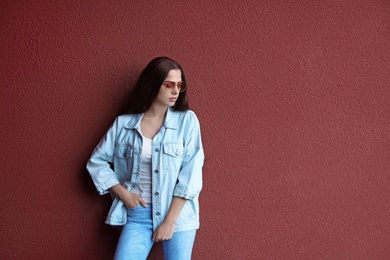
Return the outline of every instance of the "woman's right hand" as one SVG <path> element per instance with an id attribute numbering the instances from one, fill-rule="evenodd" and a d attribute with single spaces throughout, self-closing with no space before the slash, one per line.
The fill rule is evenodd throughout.
<path id="1" fill-rule="evenodd" d="M 128 191 L 122 185 L 118 184 L 117 184 L 110 188 L 110 192 L 111 191 L 124 203 L 127 208 L 134 208 L 138 206 L 140 203 L 145 209 L 147 206 L 147 205 L 143 198 L 136 194 Z"/>
<path id="2" fill-rule="evenodd" d="M 140 203 L 145 209 L 147 206 L 147 205 L 143 198 L 136 194 L 131 192 L 128 192 L 126 189 L 127 193 L 122 200 L 126 207 L 129 208 L 134 208 L 138 206 Z"/>

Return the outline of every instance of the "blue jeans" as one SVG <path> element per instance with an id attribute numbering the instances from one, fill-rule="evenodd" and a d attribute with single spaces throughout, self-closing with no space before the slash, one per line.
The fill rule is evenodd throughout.
<path id="1" fill-rule="evenodd" d="M 153 232 L 152 215 L 152 205 L 150 203 L 146 209 L 140 205 L 133 209 L 128 209 L 127 214 L 127 222 L 122 231 L 118 242 L 115 254 L 115 260 L 143 260 L 147 258 L 154 243 L 152 239 Z M 190 260 L 196 233 L 196 230 L 189 230 L 191 231 L 175 232 L 170 240 L 162 241 L 163 245 L 164 255 L 164 260 Z"/>

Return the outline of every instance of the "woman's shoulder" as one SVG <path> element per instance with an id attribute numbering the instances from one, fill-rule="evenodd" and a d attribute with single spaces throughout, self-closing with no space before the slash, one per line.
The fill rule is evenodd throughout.
<path id="1" fill-rule="evenodd" d="M 125 121 L 130 119 L 134 117 L 135 116 L 137 115 L 135 114 L 122 114 L 118 116 L 117 116 L 116 120 L 121 121 Z"/>
<path id="2" fill-rule="evenodd" d="M 114 123 L 119 127 L 123 127 L 123 126 L 136 124 L 138 122 L 139 118 L 142 115 L 136 114 L 123 114 L 118 116 L 117 116 Z"/>
<path id="3" fill-rule="evenodd" d="M 179 124 L 184 127 L 184 126 L 189 127 L 194 127 L 199 125 L 199 121 L 197 116 L 194 111 L 190 110 L 185 110 L 187 111 L 176 111 L 173 113 L 175 116 L 175 122 Z"/>
<path id="4" fill-rule="evenodd" d="M 175 114 L 176 116 L 184 119 L 185 118 L 191 120 L 197 120 L 197 117 L 194 111 L 190 110 L 186 110 L 184 111 L 177 111 L 173 112 L 174 116 Z"/>

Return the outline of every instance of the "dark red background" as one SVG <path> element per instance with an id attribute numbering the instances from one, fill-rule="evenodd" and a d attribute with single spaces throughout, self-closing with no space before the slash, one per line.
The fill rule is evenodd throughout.
<path id="1" fill-rule="evenodd" d="M 194 259 L 390 259 L 390 117 L 390 44 L 390 2 L 386 0 L 323 0 L 169 1 L 86 1 L 56 0 L 28 1 L 15 0 L 1 2 L 0 20 L 1 134 L 0 157 L 1 184 L 0 259 L 111 259 L 119 232 L 103 223 L 110 203 L 109 196 L 99 197 L 85 168 L 85 163 L 100 138 L 126 103 L 128 94 L 143 67 L 155 56 L 165 55 L 176 59 L 186 70 L 189 83 L 190 105 L 200 118 L 206 157 L 204 172 L 204 187 L 201 197 L 201 226 L 194 249 Z M 156 246 L 150 259 L 161 259 L 161 246 Z"/>

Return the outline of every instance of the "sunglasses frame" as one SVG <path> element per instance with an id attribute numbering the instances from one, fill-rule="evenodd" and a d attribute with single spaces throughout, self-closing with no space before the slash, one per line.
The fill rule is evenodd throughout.
<path id="1" fill-rule="evenodd" d="M 165 89 L 168 90 L 172 90 L 176 87 L 178 88 L 179 92 L 184 92 L 187 88 L 186 82 L 184 81 L 175 82 L 173 81 L 164 81 L 162 85 L 164 85 Z M 169 85 L 171 86 L 168 86 Z"/>

